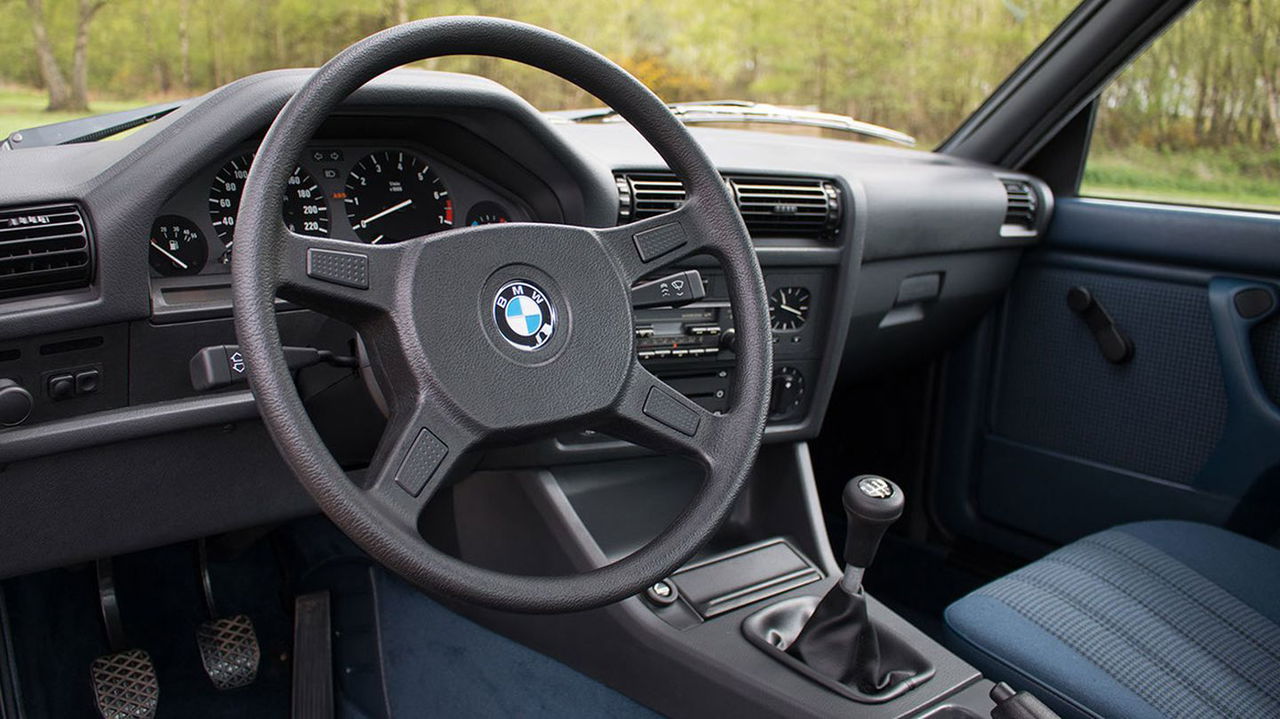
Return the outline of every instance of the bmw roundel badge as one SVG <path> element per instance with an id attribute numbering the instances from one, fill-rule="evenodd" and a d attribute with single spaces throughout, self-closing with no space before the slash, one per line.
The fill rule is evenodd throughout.
<path id="1" fill-rule="evenodd" d="M 502 336 L 511 344 L 519 349 L 529 351 L 538 349 L 547 343 L 554 333 L 556 324 L 556 312 L 545 292 L 533 283 L 523 280 L 514 280 L 503 285 L 496 294 L 493 304 L 494 320 Z"/>

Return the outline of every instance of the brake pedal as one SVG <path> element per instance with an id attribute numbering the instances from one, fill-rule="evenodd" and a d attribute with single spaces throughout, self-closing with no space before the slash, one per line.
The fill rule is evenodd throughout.
<path id="1" fill-rule="evenodd" d="M 228 690 L 247 686 L 256 680 L 262 654 L 252 619 L 243 614 L 220 618 L 214 599 L 205 541 L 199 540 L 197 550 L 201 584 L 207 611 L 213 618 L 200 624 L 195 633 L 203 667 L 215 687 L 220 690 Z"/>
<path id="2" fill-rule="evenodd" d="M 140 649 L 123 649 L 127 644 L 119 610 L 110 558 L 96 563 L 99 602 L 109 644 L 113 653 L 93 659 L 90 671 L 95 700 L 100 716 L 104 719 L 152 719 L 156 714 L 159 696 L 159 685 L 153 662 L 148 653 Z"/>
<path id="3" fill-rule="evenodd" d="M 260 662 L 260 648 L 253 624 L 248 616 L 242 614 L 230 617 L 213 619 L 202 623 L 197 629 L 197 641 L 203 667 L 217 689 L 226 690 L 246 686 L 252 683 L 256 678 Z"/>

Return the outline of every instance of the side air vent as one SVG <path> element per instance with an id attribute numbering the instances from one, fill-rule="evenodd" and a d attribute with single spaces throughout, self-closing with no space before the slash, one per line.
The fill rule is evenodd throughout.
<path id="1" fill-rule="evenodd" d="M 772 176 L 743 176 L 731 175 L 726 177 L 726 182 L 753 237 L 788 237 L 834 239 L 839 233 L 842 208 L 840 191 L 833 182 L 819 179 Z M 620 200 L 620 223 L 643 219 L 677 209 L 684 201 L 686 195 L 683 185 L 670 173 L 628 173 L 616 177 Z"/>
<path id="2" fill-rule="evenodd" d="M 92 261 L 86 221 L 80 209 L 73 204 L 54 204 L 42 206 L 0 209 L 0 297 L 6 298 L 88 286 L 92 274 Z"/>
<path id="3" fill-rule="evenodd" d="M 1002 179 L 1007 198 L 1006 211 L 1000 234 L 1009 237 L 1022 237 L 1035 236 L 1037 232 L 1040 206 L 1039 197 L 1032 183 L 1025 180 L 1013 179 Z"/>

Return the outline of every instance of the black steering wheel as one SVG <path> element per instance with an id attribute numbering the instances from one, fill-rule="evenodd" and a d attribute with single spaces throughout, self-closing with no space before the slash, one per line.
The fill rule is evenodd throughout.
<path id="1" fill-rule="evenodd" d="M 600 606 L 637 593 L 686 561 L 723 522 L 744 484 L 763 435 L 771 362 L 771 344 L 762 274 L 744 225 L 715 167 L 658 98 L 624 70 L 583 45 L 533 26 L 494 18 L 454 17 L 419 21 L 385 30 L 352 45 L 316 71 L 280 112 L 258 150 L 240 205 L 232 276 L 236 330 L 261 415 L 284 459 L 329 518 L 372 556 L 420 587 L 500 609 L 531 612 L 573 611 Z M 527 222 L 456 229 L 391 245 L 365 245 L 293 234 L 282 223 L 285 184 L 311 136 L 343 99 L 372 78 L 406 63 L 446 55 L 483 55 L 519 61 L 567 79 L 611 106 L 651 143 L 685 184 L 689 199 L 676 211 L 609 230 Z M 522 576 L 491 571 L 459 560 L 430 546 L 418 531 L 422 509 L 438 489 L 464 471 L 474 451 L 591 426 L 658 451 L 691 457 L 705 469 L 705 480 L 692 502 L 664 532 L 632 555 L 591 571 L 563 576 Z M 726 273 L 737 336 L 733 409 L 718 417 L 694 404 L 638 364 L 629 289 L 641 276 L 696 253 L 715 256 Z M 278 296 L 349 323 L 363 338 L 388 406 L 388 425 L 368 472 L 359 480 L 347 477 L 322 442 L 304 408 L 282 353 L 273 300 Z"/>

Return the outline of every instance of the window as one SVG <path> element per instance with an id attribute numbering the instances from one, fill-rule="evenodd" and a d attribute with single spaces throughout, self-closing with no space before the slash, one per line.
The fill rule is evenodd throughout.
<path id="1" fill-rule="evenodd" d="M 1280 0 L 1203 0 L 1180 19 L 1102 93 L 1080 194 L 1097 197 L 1274 211 L 1280 208 Z"/>

